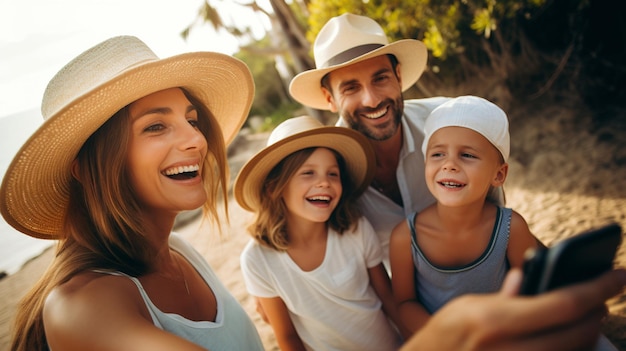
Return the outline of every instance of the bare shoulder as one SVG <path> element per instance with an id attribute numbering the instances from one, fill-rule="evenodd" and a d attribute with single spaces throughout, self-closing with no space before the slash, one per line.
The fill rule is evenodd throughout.
<path id="1" fill-rule="evenodd" d="M 148 321 L 145 317 L 146 311 L 137 288 L 131 280 L 125 277 L 102 274 L 90 272 L 85 272 L 74 276 L 68 281 L 54 288 L 46 298 L 43 310 L 43 317 L 46 333 L 50 346 L 54 345 L 61 349 L 75 349 L 70 345 L 86 345 L 80 343 L 94 341 L 100 337 L 104 339 L 110 337 L 114 339 L 115 335 L 106 335 L 116 333 L 117 329 L 129 325 Z"/>
<path id="2" fill-rule="evenodd" d="M 532 233 L 527 222 L 522 215 L 515 211 L 512 211 L 511 221 L 510 226 L 510 236 L 512 240 L 527 242 L 536 241 L 540 243 Z"/>
<path id="3" fill-rule="evenodd" d="M 62 308 L 63 311 L 71 311 L 75 309 L 82 311 L 89 310 L 91 305 L 105 304 L 109 303 L 114 304 L 123 304 L 135 299 L 129 298 L 130 292 L 137 289 L 130 279 L 120 276 L 110 275 L 92 272 L 85 272 L 75 276 L 66 282 L 54 288 L 46 299 L 44 312 L 48 311 L 53 313 L 58 308 Z"/>
<path id="4" fill-rule="evenodd" d="M 528 227 L 527 221 L 525 220 L 523 216 L 514 210 L 512 210 L 511 217 L 511 227 L 512 231 L 515 230 L 530 231 Z"/>
<path id="5" fill-rule="evenodd" d="M 405 240 L 410 239 L 409 232 L 409 228 L 407 222 L 407 220 L 403 220 L 395 226 L 390 235 L 390 240 L 392 241 L 396 241 L 400 240 L 401 241 Z"/>
<path id="6" fill-rule="evenodd" d="M 526 250 L 543 245 L 532 233 L 525 219 L 518 213 L 512 210 L 512 214 L 510 226 L 509 243 L 507 251 L 507 256 L 512 267 L 522 267 Z"/>

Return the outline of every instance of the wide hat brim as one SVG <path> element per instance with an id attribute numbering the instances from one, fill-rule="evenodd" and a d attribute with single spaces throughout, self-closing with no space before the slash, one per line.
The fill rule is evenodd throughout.
<path id="1" fill-rule="evenodd" d="M 356 196 L 360 195 L 369 185 L 374 175 L 375 167 L 375 157 L 373 149 L 367 138 L 360 133 L 348 128 L 326 126 L 300 132 L 280 140 L 264 148 L 249 160 L 241 169 L 234 183 L 234 196 L 239 205 L 244 209 L 250 211 L 257 211 L 261 209 L 261 203 L 260 198 L 263 184 L 271 170 L 282 160 L 289 155 L 299 150 L 314 147 L 322 147 L 332 149 L 341 154 L 346 163 L 347 170 L 353 183 Z"/>
<path id="2" fill-rule="evenodd" d="M 182 87 L 207 107 L 218 123 L 227 144 L 232 140 L 245 121 L 251 105 L 254 93 L 254 84 L 249 70 L 245 64 L 239 60 L 223 54 L 210 52 L 196 52 L 142 62 L 123 71 L 102 84 L 79 96 L 49 117 L 22 146 L 7 169 L 0 190 L 0 211 L 8 224 L 27 235 L 45 239 L 57 239 L 63 237 L 64 219 L 69 197 L 70 172 L 71 164 L 87 138 L 123 107 L 138 99 L 155 92 L 174 87 Z"/>
<path id="3" fill-rule="evenodd" d="M 403 39 L 383 46 L 367 53 L 344 62 L 343 63 L 322 68 L 309 70 L 301 73 L 292 79 L 289 88 L 290 93 L 295 100 L 306 106 L 321 110 L 330 110 L 329 105 L 321 89 L 321 80 L 327 74 L 335 70 L 378 56 L 389 54 L 393 54 L 397 58 L 400 65 L 400 70 L 402 87 L 402 91 L 405 91 L 415 84 L 424 71 L 427 63 L 427 48 L 421 41 L 410 39 Z"/>

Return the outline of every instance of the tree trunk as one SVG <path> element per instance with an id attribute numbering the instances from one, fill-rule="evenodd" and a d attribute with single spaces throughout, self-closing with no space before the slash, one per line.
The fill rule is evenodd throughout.
<path id="1" fill-rule="evenodd" d="M 310 45 L 306 38 L 305 33 L 297 21 L 294 14 L 284 0 L 269 0 L 276 16 L 275 20 L 278 25 L 277 29 L 273 22 L 272 30 L 280 30 L 287 45 L 287 49 L 293 60 L 295 68 L 298 73 L 315 67 L 314 61 L 309 54 L 310 50 Z M 327 122 L 326 117 L 321 111 L 305 106 L 307 114 L 319 120 L 326 125 Z"/>

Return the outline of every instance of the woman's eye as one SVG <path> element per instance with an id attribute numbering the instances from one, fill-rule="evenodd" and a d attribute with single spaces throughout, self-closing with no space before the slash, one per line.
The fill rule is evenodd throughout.
<path id="1" fill-rule="evenodd" d="M 190 125 L 197 129 L 199 128 L 199 123 L 197 119 L 189 119 L 188 122 Z"/>
<path id="2" fill-rule="evenodd" d="M 152 124 L 144 129 L 145 132 L 155 132 L 160 131 L 164 129 L 164 126 L 161 124 Z"/>

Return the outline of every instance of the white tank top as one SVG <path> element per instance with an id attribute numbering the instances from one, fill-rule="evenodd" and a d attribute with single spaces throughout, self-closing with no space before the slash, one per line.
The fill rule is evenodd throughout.
<path id="1" fill-rule="evenodd" d="M 127 277 L 136 284 L 156 327 L 186 339 L 212 351 L 227 350 L 263 350 L 263 346 L 257 331 L 254 325 L 237 300 L 233 297 L 219 280 L 204 258 L 187 242 L 175 233 L 171 233 L 169 241 L 170 247 L 179 253 L 196 269 L 213 291 L 217 302 L 217 314 L 214 322 L 210 321 L 195 321 L 189 320 L 177 314 L 161 312 L 152 302 L 138 279 L 119 272 L 98 271 L 98 272 Z"/>

